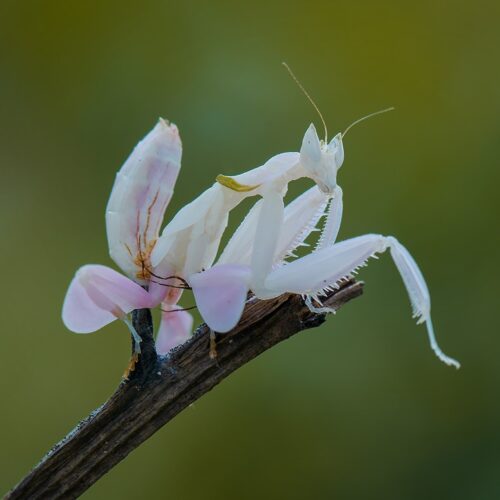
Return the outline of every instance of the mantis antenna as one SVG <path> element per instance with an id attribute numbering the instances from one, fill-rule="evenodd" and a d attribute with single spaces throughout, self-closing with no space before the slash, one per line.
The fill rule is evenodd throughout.
<path id="1" fill-rule="evenodd" d="M 314 101 L 298 79 L 293 72 L 286 62 L 282 62 L 282 64 L 287 70 L 292 78 L 303 93 L 310 102 L 318 114 L 322 122 L 324 128 L 325 136 L 325 143 L 329 142 L 328 141 L 327 126 L 322 114 Z"/>
<path id="2" fill-rule="evenodd" d="M 351 123 L 342 134 L 342 138 L 344 138 L 348 131 L 354 126 L 367 119 L 375 116 L 381 114 L 391 111 L 395 109 L 394 107 L 390 107 L 385 109 L 374 112 L 358 119 Z"/>

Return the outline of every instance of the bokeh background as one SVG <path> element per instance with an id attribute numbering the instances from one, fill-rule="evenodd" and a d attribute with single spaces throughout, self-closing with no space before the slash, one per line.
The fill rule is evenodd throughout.
<path id="1" fill-rule="evenodd" d="M 93 262 L 111 265 L 105 240 L 104 211 L 114 174 L 134 146 L 161 115 L 179 125 L 184 145 L 183 168 L 166 218 L 210 185 L 219 172 L 239 174 L 279 152 L 298 150 L 305 128 L 318 117 L 279 63 L 286 59 L 317 101 L 333 134 L 360 116 L 391 105 L 397 110 L 360 125 L 345 138 L 346 161 L 338 177 L 346 195 L 342 238 L 373 231 L 396 235 L 413 253 L 425 273 L 432 293 L 434 322 L 441 346 L 464 364 L 459 372 L 440 363 L 429 350 L 424 328 L 414 325 L 403 286 L 388 255 L 373 263 L 359 275 L 366 283 L 365 296 L 348 305 L 319 329 L 294 337 L 243 368 L 175 419 L 90 489 L 83 498 L 264 499 L 277 498 L 444 499 L 500 499 L 500 354 L 498 285 L 500 88 L 499 84 L 500 8 L 496 1 L 229 2 L 0 0 L 0 113 L 1 345 L 0 490 L 6 491 L 84 416 L 103 402 L 117 386 L 130 352 L 125 327 L 115 324 L 94 335 L 78 336 L 65 331 L 59 314 L 67 285 L 78 265 Z M 296 194 L 309 185 L 306 181 L 293 186 Z"/>

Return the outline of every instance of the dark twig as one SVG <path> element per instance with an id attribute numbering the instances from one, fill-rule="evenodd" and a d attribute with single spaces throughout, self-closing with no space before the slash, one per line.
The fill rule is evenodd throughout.
<path id="1" fill-rule="evenodd" d="M 136 363 L 131 364 L 128 379 L 123 381 L 108 401 L 84 420 L 48 453 L 36 467 L 15 487 L 6 495 L 5 499 L 72 499 L 81 494 L 155 432 L 185 408 L 211 389 L 238 368 L 278 343 L 303 330 L 318 326 L 325 321 L 325 316 L 311 313 L 298 295 L 286 295 L 265 301 L 249 299 L 240 324 L 231 332 L 217 337 L 217 361 L 209 358 L 209 329 L 204 325 L 199 327 L 192 339 L 172 352 L 169 356 L 158 357 L 154 349 L 150 310 L 135 311 L 133 317 L 134 325 L 142 338 L 141 353 Z M 350 280 L 323 302 L 336 309 L 362 293 L 362 284 Z"/>

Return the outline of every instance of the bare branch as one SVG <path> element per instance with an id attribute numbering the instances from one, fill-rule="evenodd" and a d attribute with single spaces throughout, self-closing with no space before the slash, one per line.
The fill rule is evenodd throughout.
<path id="1" fill-rule="evenodd" d="M 217 336 L 217 360 L 209 359 L 209 329 L 204 325 L 199 327 L 192 339 L 166 356 L 158 357 L 154 349 L 151 316 L 149 310 L 134 311 L 133 323 L 143 339 L 141 355 L 128 379 L 122 382 L 108 401 L 85 419 L 47 454 L 37 466 L 15 487 L 6 495 L 6 499 L 39 499 L 76 498 L 166 423 L 237 369 L 276 344 L 303 330 L 318 326 L 324 322 L 325 316 L 311 313 L 298 295 L 285 295 L 265 301 L 250 299 L 240 322 L 234 330 L 226 334 Z M 349 281 L 325 300 L 324 304 L 336 309 L 362 293 L 362 283 Z"/>

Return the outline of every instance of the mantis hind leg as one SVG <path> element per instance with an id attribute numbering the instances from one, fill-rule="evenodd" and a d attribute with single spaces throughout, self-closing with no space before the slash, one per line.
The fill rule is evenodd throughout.
<path id="1" fill-rule="evenodd" d="M 266 280 L 262 295 L 272 296 L 287 292 L 300 294 L 306 296 L 306 303 L 313 312 L 334 312 L 328 308 L 318 307 L 313 304 L 312 299 L 319 302 L 318 296 L 338 286 L 339 281 L 350 276 L 360 268 L 366 265 L 369 258 L 390 249 L 391 255 L 405 285 L 413 310 L 413 316 L 417 319 L 417 323 L 425 322 L 430 344 L 437 357 L 447 364 L 459 368 L 458 362 L 444 354 L 437 344 L 430 316 L 430 295 L 423 276 L 415 261 L 406 248 L 393 237 L 386 237 L 375 234 L 367 234 L 328 246 L 277 269 L 272 272 Z"/>

